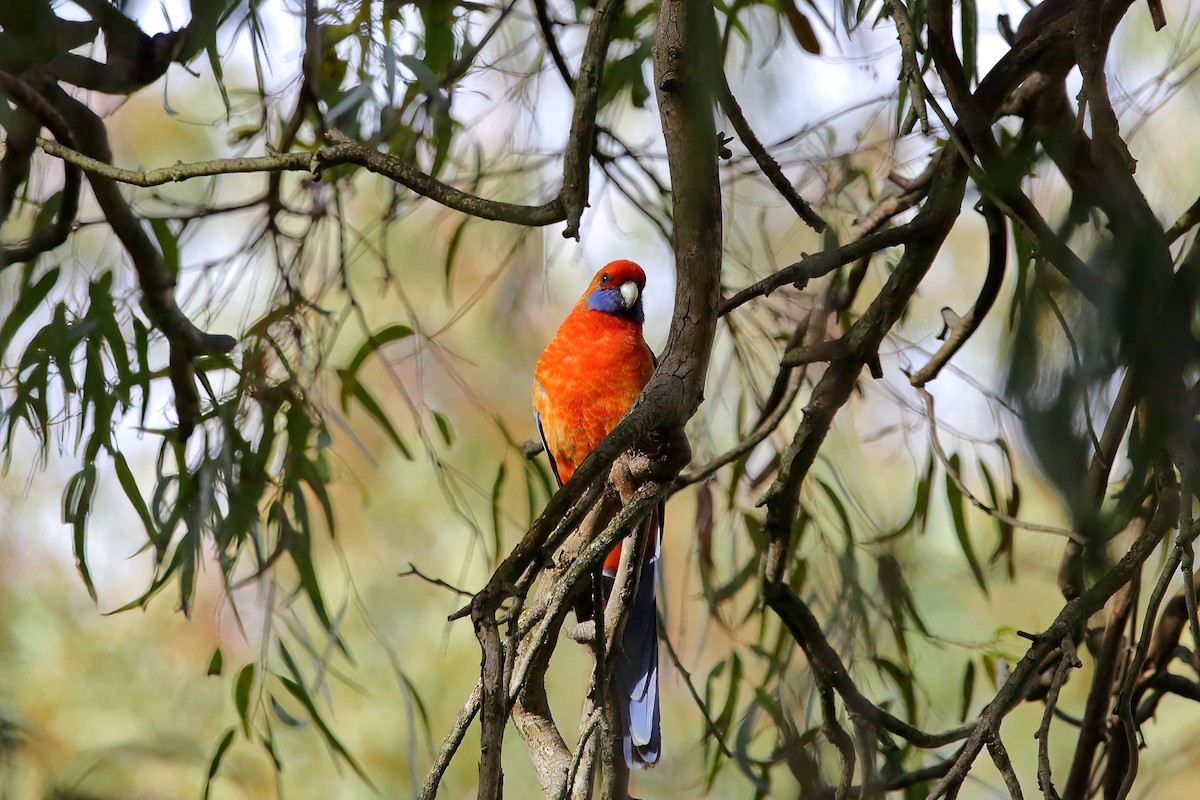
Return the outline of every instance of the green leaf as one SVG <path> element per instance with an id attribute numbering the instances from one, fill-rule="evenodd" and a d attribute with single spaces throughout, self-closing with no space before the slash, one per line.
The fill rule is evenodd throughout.
<path id="1" fill-rule="evenodd" d="M 155 548 L 165 547 L 167 543 L 162 540 L 149 509 L 142 495 L 125 457 L 121 451 L 113 449 L 111 453 L 119 482 L 128 499 L 141 520 L 148 536 Z"/>
<path id="2" fill-rule="evenodd" d="M 142 595 L 120 607 L 104 613 L 103 616 L 110 616 L 122 613 L 139 607 L 144 608 L 151 598 L 158 593 L 166 586 L 170 579 L 179 568 L 182 558 L 182 542 L 181 546 L 177 546 L 171 561 L 163 572 L 155 578 L 151 585 Z"/>
<path id="3" fill-rule="evenodd" d="M 214 651 L 206 671 L 206 676 L 220 676 L 223 672 L 223 655 L 221 650 L 218 646 Z"/>
<path id="4" fill-rule="evenodd" d="M 423 93 L 431 100 L 438 99 L 446 101 L 441 86 L 441 81 L 430 67 L 418 57 L 411 54 L 400 55 L 398 61 L 412 72 Z"/>
<path id="5" fill-rule="evenodd" d="M 452 274 L 455 264 L 455 259 L 463 238 L 467 225 L 474 218 L 466 215 L 456 226 L 449 241 L 444 266 L 444 289 L 446 298 L 451 299 Z"/>
<path id="6" fill-rule="evenodd" d="M 191 606 L 195 591 L 195 584 L 198 550 L 201 532 L 198 525 L 193 526 L 193 522 L 199 522 L 193 517 L 189 519 L 189 530 L 182 538 L 180 544 L 181 555 L 179 573 L 180 607 L 185 617 L 190 616 Z"/>
<path id="7" fill-rule="evenodd" d="M 364 386 L 352 378 L 347 378 L 340 369 L 338 374 L 342 377 L 343 409 L 347 406 L 346 392 L 349 387 L 349 394 L 358 401 L 367 412 L 384 430 L 405 458 L 409 460 L 415 460 L 412 451 L 398 433 L 382 408 Z"/>
<path id="8" fill-rule="evenodd" d="M 848 542 L 854 542 L 853 530 L 848 512 L 844 503 L 831 486 L 817 478 L 817 483 L 827 496 L 834 508 L 842 528 L 842 530 Z"/>
<path id="9" fill-rule="evenodd" d="M 960 720 L 965 721 L 969 712 L 974 691 L 975 681 L 975 665 L 973 660 L 967 663 L 962 680 L 961 691 Z"/>
<path id="10" fill-rule="evenodd" d="M 311 550 L 311 531 L 308 521 L 307 512 L 302 495 L 297 492 L 292 495 L 293 502 L 300 525 L 299 529 L 293 527 L 280 502 L 272 507 L 271 519 L 276 520 L 280 527 L 281 537 L 289 543 L 288 552 L 297 570 L 301 587 L 326 631 L 334 633 L 334 626 L 326 608 L 316 575 Z"/>
<path id="11" fill-rule="evenodd" d="M 23 286 L 21 291 L 12 309 L 0 324 L 0 356 L 4 353 L 12 338 L 20 327 L 37 309 L 53 288 L 61 273 L 60 267 L 54 267 L 41 276 L 32 286 Z"/>
<path id="12" fill-rule="evenodd" d="M 930 452 L 924 472 L 918 482 L 916 496 L 913 508 L 909 518 L 900 529 L 901 532 L 908 530 L 915 524 L 919 522 L 918 533 L 924 533 L 927 526 L 928 512 L 935 470 L 935 463 L 934 454 Z"/>
<path id="13" fill-rule="evenodd" d="M 273 768 L 277 775 L 282 773 L 283 769 L 283 763 L 278 751 L 273 732 L 268 722 L 267 727 L 267 734 L 260 737 L 260 742 L 272 761 Z"/>
<path id="14" fill-rule="evenodd" d="M 603 109 L 615 99 L 624 89 L 629 88 L 631 93 L 631 102 L 637 108 L 644 108 L 646 102 L 649 98 L 649 91 L 646 85 L 643 72 L 646 61 L 651 52 L 653 39 L 647 38 L 631 53 L 605 65 L 601 78 L 601 83 L 597 98 L 597 107 Z"/>
<path id="15" fill-rule="evenodd" d="M 235 706 L 243 727 L 244 734 L 248 739 L 250 735 L 250 699 L 255 677 L 256 664 L 252 662 L 245 665 L 239 672 L 235 681 L 234 692 Z"/>
<path id="16" fill-rule="evenodd" d="M 302 729 L 307 727 L 307 722 L 291 715 L 277 700 L 274 695 L 270 695 L 270 702 L 272 710 L 280 721 L 289 727 L 297 729 Z"/>
<path id="17" fill-rule="evenodd" d="M 716 727 L 723 735 L 727 736 L 735 714 L 742 681 L 741 680 L 743 670 L 740 655 L 735 652 L 730 663 L 730 676 L 725 701 L 720 712 L 715 720 Z M 715 668 L 708 678 L 710 682 L 721 673 Z"/>
<path id="18" fill-rule="evenodd" d="M 220 741 L 216 750 L 211 760 L 203 794 L 204 800 L 208 800 L 213 779 L 216 775 L 220 767 L 223 758 L 226 752 L 232 743 L 236 731 L 236 727 L 231 727 L 225 733 Z"/>
<path id="19" fill-rule="evenodd" d="M 859 0 L 855 12 L 854 20 L 852 25 L 847 26 L 848 30 L 854 30 L 864 19 L 872 0 Z"/>
<path id="20" fill-rule="evenodd" d="M 149 343 L 149 332 L 146 326 L 135 316 L 133 322 L 135 338 L 135 350 L 138 361 L 138 374 L 130 379 L 140 387 L 142 400 L 139 416 L 139 425 L 144 427 L 146 422 L 150 399 L 150 369 L 148 353 Z"/>
<path id="21" fill-rule="evenodd" d="M 906 717 L 910 722 L 915 720 L 916 712 L 916 704 L 914 684 L 912 674 L 888 659 L 881 657 L 873 657 L 871 660 L 892 680 L 900 691 L 902 699 L 906 709 Z"/>
<path id="22" fill-rule="evenodd" d="M 306 689 L 296 682 L 285 677 L 279 676 L 279 680 L 282 684 L 304 707 L 310 718 L 317 727 L 328 746 L 349 765 L 362 780 L 374 790 L 374 785 L 360 765 L 346 749 L 325 722 L 319 713 L 314 702 Z"/>
<path id="23" fill-rule="evenodd" d="M 60 303 L 56 306 L 53 320 L 40 331 L 35 338 L 43 349 L 50 355 L 59 373 L 60 378 L 66 391 L 73 394 L 78 391 L 71 365 L 72 354 L 79 342 L 93 330 L 95 324 L 87 320 L 70 325 L 67 321 L 67 310 L 65 304 Z"/>
<path id="24" fill-rule="evenodd" d="M 151 228 L 156 238 L 163 257 L 163 265 L 172 278 L 178 278 L 180 267 L 180 261 L 177 235 L 173 232 L 165 219 L 155 218 L 150 220 Z"/>
<path id="25" fill-rule="evenodd" d="M 87 562 L 86 549 L 86 523 L 91 511 L 92 500 L 95 487 L 96 468 L 94 463 L 90 463 L 69 480 L 64 492 L 62 504 L 62 517 L 64 524 L 73 525 L 73 551 L 78 572 L 93 602 L 97 602 L 97 595 Z"/>
<path id="26" fill-rule="evenodd" d="M 62 190 L 53 195 L 44 202 L 35 219 L 33 230 L 39 231 L 50 226 L 58 214 L 61 208 L 63 196 Z"/>
<path id="27" fill-rule="evenodd" d="M 964 498 L 961 491 L 948 471 L 945 480 L 945 486 L 954 526 L 955 532 L 962 550 L 967 560 L 973 576 L 975 580 L 985 595 L 989 595 L 984 574 L 973 547 L 965 516 Z M 956 475 L 961 476 L 959 455 L 956 453 L 949 458 L 949 468 Z"/>
<path id="28" fill-rule="evenodd" d="M 386 327 L 370 335 L 358 350 L 345 371 L 352 378 L 357 379 L 357 374 L 366 360 L 381 347 L 392 342 L 399 341 L 411 336 L 415 333 L 410 327 L 402 324 L 397 323 Z M 345 385 L 343 385 L 342 404 L 345 408 L 347 398 Z"/>
<path id="29" fill-rule="evenodd" d="M 712 593 L 711 604 L 717 606 L 729 600 L 743 587 L 756 577 L 758 572 L 758 562 L 756 558 L 751 558 L 747 562 L 731 580 L 722 586 L 717 587 Z"/>
<path id="30" fill-rule="evenodd" d="M 502 521 L 502 492 L 506 477 L 506 462 L 501 461 L 492 487 L 491 496 L 492 525 L 493 537 L 493 551 L 495 560 L 498 565 L 501 559 L 502 537 L 503 530 Z"/>
<path id="31" fill-rule="evenodd" d="M 432 412 L 439 431 L 443 439 L 448 446 L 453 444 L 454 435 L 452 426 L 449 419 L 444 415 L 438 412 Z"/>
<path id="32" fill-rule="evenodd" d="M 1016 326 L 1018 316 L 1025 304 L 1028 293 L 1026 288 L 1029 281 L 1030 269 L 1034 255 L 1034 245 L 1029 235 L 1020 224 L 1012 226 L 1017 272 L 1008 315 L 1008 325 L 1011 332 Z"/>
<path id="33" fill-rule="evenodd" d="M 335 531 L 335 519 L 333 506 L 326 487 L 326 481 L 323 477 L 319 468 L 309 459 L 301 457 L 296 460 L 298 467 L 298 475 L 302 481 L 308 484 L 321 506 L 330 535 Z"/>
<path id="34" fill-rule="evenodd" d="M 209 65 L 215 79 L 221 95 L 227 119 L 231 112 L 231 105 L 227 88 L 223 79 L 223 68 L 215 37 L 212 42 L 207 48 L 207 52 Z"/>

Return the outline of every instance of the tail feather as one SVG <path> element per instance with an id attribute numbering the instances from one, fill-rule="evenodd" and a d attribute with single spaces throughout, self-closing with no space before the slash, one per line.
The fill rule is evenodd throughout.
<path id="1" fill-rule="evenodd" d="M 636 593 L 633 598 L 618 650 L 614 655 L 613 693 L 618 719 L 618 734 L 621 738 L 626 764 L 631 769 L 640 769 L 655 765 L 661 752 L 656 593 L 658 552 L 655 541 L 655 552 L 643 563 Z"/>

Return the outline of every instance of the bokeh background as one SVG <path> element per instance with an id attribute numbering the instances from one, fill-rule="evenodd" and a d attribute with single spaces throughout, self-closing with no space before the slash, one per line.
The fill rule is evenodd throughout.
<path id="1" fill-rule="evenodd" d="M 532 232 L 461 217 L 408 200 L 381 229 L 392 196 L 379 179 L 360 175 L 344 197 L 343 217 L 358 235 L 346 268 L 355 291 L 324 294 L 336 310 L 354 300 L 373 328 L 400 321 L 418 332 L 365 366 L 364 379 L 417 450 L 415 460 L 404 459 L 368 417 L 330 407 L 337 534 L 316 541 L 316 569 L 350 656 L 333 655 L 316 689 L 324 718 L 375 788 L 330 751 L 296 707 L 277 713 L 278 774 L 261 748 L 240 739 L 226 755 L 211 792 L 216 798 L 410 797 L 478 675 L 478 648 L 468 622 L 446 623 L 463 598 L 408 573 L 410 567 L 468 590 L 481 586 L 499 549 L 513 544 L 543 502 L 513 445 L 534 436 L 528 393 L 536 357 L 595 269 L 614 258 L 632 258 L 648 270 L 646 339 L 661 350 L 671 311 L 673 272 L 670 250 L 655 226 L 597 171 L 581 243 L 563 240 L 560 225 Z M 239 720 L 233 695 L 239 669 L 264 659 L 265 630 L 280 630 L 315 654 L 327 651 L 306 604 L 290 602 L 288 573 L 225 593 L 213 564 L 199 577 L 196 603 L 186 618 L 169 590 L 141 609 L 109 614 L 143 593 L 152 573 L 140 523 L 105 464 L 87 549 L 100 600 L 92 603 L 74 568 L 70 529 L 61 521 L 62 488 L 79 464 L 73 438 L 66 432 L 45 461 L 24 441 L 0 483 L 0 797 L 197 798 L 219 740 Z M 928 453 L 928 425 L 902 371 L 934 350 L 943 305 L 963 310 L 974 298 L 984 261 L 982 220 L 965 212 L 907 317 L 885 346 L 883 381 L 869 381 L 840 415 L 806 493 L 822 535 L 806 538 L 810 597 L 848 663 L 893 649 L 880 625 L 878 641 L 863 641 L 860 628 L 840 621 L 839 581 L 848 564 L 873 571 L 871 541 L 907 519 Z M 730 66 L 733 88 L 753 124 L 809 198 L 845 202 L 831 187 L 842 181 L 877 187 L 890 167 L 915 175 L 925 154 L 918 142 L 891 142 L 899 51 L 891 27 L 819 33 L 823 55 L 803 53 L 766 7 L 745 13 L 750 42 L 734 36 Z M 946 727 L 987 702 L 998 670 L 1025 651 L 1016 630 L 1042 630 L 1062 604 L 1054 581 L 1063 540 L 1018 530 L 1012 577 L 1001 560 L 988 567 L 989 595 L 978 591 L 958 543 L 943 494 L 937 491 L 924 533 L 895 547 L 928 635 L 909 640 L 928 728 Z M 1156 36 L 1140 3 L 1121 25 L 1110 61 L 1141 184 L 1155 208 L 1186 209 L 1197 178 L 1200 101 L 1191 77 L 1200 15 L 1191 0 L 1167 0 L 1168 30 Z M 234 112 L 229 123 L 207 65 L 178 71 L 123 104 L 102 97 L 119 165 L 150 167 L 228 155 L 240 125 L 251 125 L 253 68 L 244 36 L 226 32 L 220 44 Z M 553 190 L 571 99 L 551 72 L 530 79 L 488 71 L 472 77 L 454 101 L 469 142 L 455 158 L 481 157 L 492 169 L 482 191 L 511 199 L 540 199 Z M 1011 464 L 1023 487 L 1021 517 L 1047 524 L 1065 524 L 1063 509 L 1023 444 L 1023 428 L 1002 400 L 1007 361 L 1007 310 L 1001 307 L 932 389 L 947 446 L 962 454 L 965 479 L 982 493 L 978 463 L 1003 473 L 993 439 L 1016 441 Z M 752 579 L 722 619 L 713 618 L 698 586 L 695 496 L 686 491 L 669 503 L 663 591 L 669 637 L 698 692 L 720 709 L 729 693 L 732 651 L 749 640 L 734 622 L 754 603 Z M 229 213 L 196 226 L 184 243 L 181 300 L 210 330 L 240 333 L 268 308 L 275 267 L 247 247 L 251 221 Z M 726 171 L 727 287 L 736 288 L 823 245 L 766 186 L 740 174 L 736 159 Z M 636 780 L 638 797 L 699 797 L 705 793 L 704 722 L 678 669 L 663 670 L 665 757 L 660 767 Z M 1170 700 L 1147 727 L 1139 798 L 1200 797 L 1200 716 Z M 730 335 L 721 334 L 701 422 L 692 433 L 698 462 L 730 445 L 738 405 L 751 401 Z M 267 83 L 286 100 L 301 51 L 297 3 L 262 5 L 271 55 Z M 586 685 L 587 658 L 570 642 L 560 647 L 548 683 L 557 718 L 569 732 Z M 98 226 L 84 227 L 61 258 L 77 289 L 103 270 L 123 270 L 119 251 Z M 140 201 L 156 208 L 173 200 L 233 203 L 262 190 L 261 176 L 165 187 Z M 498 64 L 537 69 L 541 58 L 528 8 L 485 51 Z M 1003 731 L 1020 774 L 1033 776 L 1040 704 L 1009 715 Z M 653 153 L 662 153 L 652 96 L 642 110 L 626 104 L 605 123 Z M 994 21 L 1001 12 L 1019 20 L 1023 2 L 980 2 L 980 71 L 1005 51 Z M 536 784 L 517 736 L 508 737 L 505 786 L 513 797 L 535 797 Z M 723 520 L 714 527 L 712 552 L 720 572 L 741 563 L 752 544 Z M 473 732 L 443 782 L 442 798 L 474 796 Z M 130 3 L 147 32 L 165 31 L 188 16 L 182 3 Z M 334 230 L 302 256 L 312 286 L 328 280 L 337 265 Z M 129 422 L 120 434 L 137 475 L 150 476 L 156 451 Z M 731 766 L 707 790 L 710 797 L 753 797 L 754 784 Z M 991 764 L 981 759 L 962 797 L 1005 796 Z M 1044 178 L 1030 190 L 1047 217 L 1064 212 L 1064 186 Z M 344 364 L 363 339 L 359 330 L 329 338 L 328 363 Z M 898 709 L 904 689 L 861 673 L 865 693 Z M 967 509 L 978 552 L 989 555 L 996 542 L 994 523 Z M 1072 677 L 1060 705 L 1078 713 L 1090 678 L 1086 669 Z M 738 686 L 740 702 L 753 695 L 758 666 L 747 663 Z M 1056 728 L 1051 757 L 1069 758 L 1074 738 Z M 824 495 L 821 480 L 854 501 L 838 509 Z M 583 47 L 579 30 L 563 38 L 570 59 Z M 12 291 L 12 276 L 0 273 L 0 309 Z M 887 276 L 882 265 L 870 273 L 864 297 Z M 843 515 L 858 537 L 850 547 L 840 538 Z M 752 493 L 735 497 L 736 513 L 753 508 Z M 151 407 L 164 421 L 170 397 L 162 396 Z M 287 177 L 290 192 L 308 192 L 301 177 Z M 828 210 L 851 220 L 853 206 Z"/>

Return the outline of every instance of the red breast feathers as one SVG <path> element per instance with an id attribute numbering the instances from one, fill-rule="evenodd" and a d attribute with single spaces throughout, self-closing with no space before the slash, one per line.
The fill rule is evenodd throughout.
<path id="1" fill-rule="evenodd" d="M 539 415 L 547 448 L 555 462 L 562 482 L 568 480 L 575 468 L 626 414 L 653 373 L 653 357 L 642 336 L 642 291 L 645 286 L 645 273 L 631 261 L 615 261 L 600 270 L 536 363 L 533 402 Z"/>

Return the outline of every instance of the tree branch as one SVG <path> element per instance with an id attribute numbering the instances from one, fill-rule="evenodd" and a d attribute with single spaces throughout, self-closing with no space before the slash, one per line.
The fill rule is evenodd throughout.
<path id="1" fill-rule="evenodd" d="M 750 154 L 771 183 L 802 220 L 818 233 L 823 232 L 828 224 L 813 211 L 783 174 L 778 164 L 762 144 L 746 119 L 729 86 L 727 77 L 722 68 L 719 72 L 720 78 L 718 83 L 719 101 L 735 130 Z"/>
<path id="2" fill-rule="evenodd" d="M 948 475 L 969 502 L 979 510 L 1005 524 L 1022 529 L 1064 537 L 1076 543 L 1083 543 L 1083 538 L 1078 532 L 1058 527 L 1026 522 L 1002 512 L 998 509 L 991 507 L 975 496 L 965 484 L 958 472 L 954 470 L 938 436 L 933 396 L 923 387 L 916 387 L 925 405 L 930 427 L 930 440 L 932 449 Z"/>
<path id="3" fill-rule="evenodd" d="M 328 168 L 344 164 L 355 164 L 394 181 L 419 194 L 449 208 L 484 219 L 502 221 L 529 226 L 542 226 L 561 221 L 566 217 L 560 197 L 538 206 L 528 206 L 485 199 L 460 190 L 417 170 L 402 160 L 348 139 L 335 131 L 326 134 L 334 143 L 307 153 L 282 153 L 263 157 L 220 159 L 184 164 L 144 171 L 123 169 L 51 141 L 39 139 L 38 144 L 45 152 L 77 166 L 90 174 L 109 180 L 145 188 L 202 177 L 230 174 L 305 171 L 317 177 Z"/>
<path id="4" fill-rule="evenodd" d="M 7 150 L 0 179 L 0 223 L 7 219 L 17 188 L 27 178 L 30 155 L 29 145 L 41 141 L 35 138 L 39 125 L 49 129 L 52 134 L 69 143 L 74 140 L 65 119 L 43 96 L 41 92 L 25 80 L 5 72 L 0 72 L 0 92 L 12 99 L 18 107 L 18 114 L 22 108 L 36 120 L 23 135 L 19 126 L 8 130 Z M 26 243 L 0 250 L 0 270 L 11 265 L 27 262 L 65 242 L 74 227 L 82 183 L 81 173 L 74 165 L 66 164 L 64 171 L 64 183 L 59 207 L 51 224 L 36 231 Z M 29 118 L 22 114 L 18 118 Z"/>
<path id="5" fill-rule="evenodd" d="M 569 140 L 564 159 L 564 179 L 560 196 L 566 219 L 565 237 L 579 240 L 579 227 L 583 209 L 588 204 L 589 171 L 595 135 L 599 91 L 605 59 L 616 23 L 624 6 L 624 0 L 600 0 L 596 5 L 595 13 L 590 23 L 579 70 L 574 85 L 575 104 Z"/>
<path id="6" fill-rule="evenodd" d="M 448 732 L 429 772 L 423 784 L 418 800 L 434 800 L 437 794 L 441 779 L 462 742 L 469 727 L 479 710 L 482 696 L 481 685 L 477 683 L 466 703 Z"/>
<path id="7" fill-rule="evenodd" d="M 1166 504 L 1160 504 L 1158 513 L 1116 565 L 1102 576 L 1094 585 L 1079 597 L 1066 603 L 1050 626 L 1041 634 L 1034 637 L 1034 642 L 981 714 L 977 725 L 948 772 L 929 792 L 927 800 L 954 796 L 985 743 L 986 735 L 1023 697 L 1026 684 L 1035 674 L 1043 660 L 1076 626 L 1101 609 L 1110 598 L 1135 575 L 1145 561 L 1154 553 L 1172 522 L 1170 514 L 1161 513 Z"/>
<path id="8" fill-rule="evenodd" d="M 986 276 L 979 294 L 971 310 L 964 316 L 957 316 L 950 308 L 945 308 L 942 313 L 947 329 L 943 343 L 927 364 L 910 376 L 910 383 L 916 387 L 921 387 L 935 378 L 944 366 L 962 347 L 980 325 L 995 301 L 1002 283 L 1007 255 L 1007 232 L 1002 216 L 993 204 L 985 200 L 980 208 L 988 228 L 988 259 Z"/>

